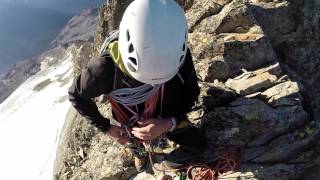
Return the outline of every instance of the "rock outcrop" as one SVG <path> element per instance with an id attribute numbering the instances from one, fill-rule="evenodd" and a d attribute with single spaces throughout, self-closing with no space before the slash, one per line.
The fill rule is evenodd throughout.
<path id="1" fill-rule="evenodd" d="M 185 8 L 189 26 L 189 45 L 192 51 L 197 72 L 200 78 L 201 94 L 194 110 L 189 115 L 190 121 L 200 126 L 210 144 L 203 156 L 208 160 L 213 159 L 217 153 L 230 147 L 242 147 L 242 160 L 240 166 L 234 173 L 220 177 L 225 179 L 319 179 L 319 150 L 316 146 L 319 138 L 319 122 L 317 118 L 319 98 L 312 98 L 320 91 L 316 83 L 319 74 L 316 70 L 319 53 L 317 44 L 319 44 L 319 4 L 316 0 L 298 1 L 292 2 L 283 0 L 279 1 L 265 0 L 195 0 L 191 1 L 179 1 Z M 130 153 L 124 148 L 115 143 L 108 137 L 95 129 L 72 109 L 67 119 L 58 154 L 57 162 L 62 162 L 55 170 L 57 179 L 116 179 L 123 173 L 124 180 L 135 173 L 130 162 Z M 95 55 L 106 35 L 117 27 L 121 14 L 130 1 L 110 1 L 101 8 L 99 25 L 95 43 Z M 104 115 L 110 117 L 110 107 L 99 102 L 100 108 Z M 141 174 L 135 179 L 152 178 L 151 174 Z"/>
<path id="2" fill-rule="evenodd" d="M 99 50 L 107 35 L 111 32 L 118 29 L 123 14 L 126 8 L 133 0 L 123 0 L 119 1 L 115 0 L 109 0 L 108 2 L 101 6 L 99 13 L 99 18 L 97 30 L 95 37 L 94 44 L 94 55 L 98 55 Z"/>

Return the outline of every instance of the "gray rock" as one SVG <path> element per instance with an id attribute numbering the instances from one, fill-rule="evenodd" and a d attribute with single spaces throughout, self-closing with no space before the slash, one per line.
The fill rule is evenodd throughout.
<path id="1" fill-rule="evenodd" d="M 242 33 L 249 32 L 252 27 L 257 24 L 249 9 L 244 5 L 242 0 L 235 0 L 230 3 L 225 6 L 224 6 L 219 14 L 213 15 L 201 21 L 195 28 L 196 31 L 210 33 Z"/>
<path id="2" fill-rule="evenodd" d="M 297 83 L 295 82 L 289 81 L 285 81 L 287 82 L 280 83 L 269 89 L 268 89 L 260 94 L 272 107 L 287 106 L 302 105 L 301 98 L 301 96 L 299 99 L 299 92 L 300 90 Z"/>
<path id="3" fill-rule="evenodd" d="M 223 35 L 224 41 L 224 59 L 230 68 L 230 77 L 232 77 L 239 74 L 243 68 L 247 70 L 254 70 L 270 64 L 275 64 L 277 59 L 276 55 L 269 42 L 266 36 L 259 34 L 227 34 Z"/>
<path id="4" fill-rule="evenodd" d="M 248 7 L 252 10 L 253 14 L 263 29 L 270 38 L 272 43 L 280 58 L 280 63 L 287 67 L 287 71 L 291 77 L 295 77 L 296 81 L 300 80 L 307 92 L 304 96 L 307 96 L 311 102 L 311 107 L 313 111 L 313 117 L 315 118 L 319 117 L 320 112 L 319 105 L 320 100 L 317 95 L 320 91 L 319 83 L 317 83 L 319 79 L 319 72 L 317 71 L 319 64 L 319 47 L 320 35 L 319 21 L 318 21 L 320 14 L 319 10 L 320 6 L 319 2 L 316 0 L 307 0 L 305 1 L 249 1 Z"/>
<path id="5" fill-rule="evenodd" d="M 92 57 L 93 45 L 92 43 L 83 41 L 78 41 L 74 43 L 73 44 L 73 48 L 71 52 L 72 53 L 74 57 L 72 60 L 73 63 L 74 77 L 78 76 L 81 72 L 82 68 L 84 68 Z"/>
<path id="6" fill-rule="evenodd" d="M 226 80 L 230 73 L 230 68 L 228 64 L 224 61 L 223 57 L 219 56 L 217 56 L 211 59 L 203 59 L 196 64 L 196 69 L 198 73 L 198 74 L 201 78 L 202 81 L 209 82 L 214 82 L 215 79 L 223 81 Z"/>
<path id="7" fill-rule="evenodd" d="M 245 164 L 241 165 L 238 172 L 232 175 L 233 174 L 229 175 L 234 178 L 229 178 L 230 180 L 234 180 L 238 179 L 243 180 L 249 179 L 256 180 L 254 179 L 265 180 L 273 179 L 278 180 L 286 180 L 299 179 L 302 173 L 306 168 L 306 164 L 288 164 L 281 163 L 277 164 L 270 165 L 250 164 Z M 228 178 L 228 175 L 227 177 L 224 178 Z"/>
<path id="8" fill-rule="evenodd" d="M 225 3 L 229 3 L 227 1 L 222 4 L 218 4 L 217 2 L 210 0 L 196 0 L 191 7 L 192 8 L 187 11 L 186 15 L 188 22 L 189 31 L 191 32 L 194 30 L 195 26 L 199 24 L 202 20 L 210 16 L 218 13 L 222 8 Z"/>
<path id="9" fill-rule="evenodd" d="M 306 114 L 301 106 L 283 107 L 274 109 L 257 99 L 252 99 L 238 98 L 237 100 L 231 103 L 229 107 L 223 107 L 217 108 L 203 115 L 203 130 L 206 135 L 205 135 L 209 141 L 215 144 L 225 146 L 227 145 L 232 146 L 257 146 L 265 144 L 274 138 L 282 134 L 300 127 L 306 122 Z"/>
<path id="10" fill-rule="evenodd" d="M 97 28 L 94 40 L 94 55 L 98 55 L 100 48 L 104 41 L 106 36 L 111 32 L 118 29 L 124 12 L 127 7 L 133 0 L 120 0 L 122 1 L 114 0 L 108 0 L 105 4 L 101 6 L 99 13 L 98 27 Z"/>
<path id="11" fill-rule="evenodd" d="M 201 60 L 201 59 L 210 58 L 214 57 L 218 55 L 223 55 L 224 50 L 223 49 L 223 43 L 224 43 L 222 39 L 218 39 L 218 37 L 214 36 L 211 34 L 200 32 L 189 33 L 189 45 L 192 51 L 193 56 L 195 61 L 197 62 Z"/>
<path id="12" fill-rule="evenodd" d="M 268 1 L 250 0 L 248 4 L 248 8 L 249 8 L 261 27 L 262 27 L 264 31 L 268 36 L 273 46 L 275 46 L 285 41 L 293 39 L 296 35 L 296 24 L 295 20 L 297 13 L 297 9 L 290 7 L 293 5 L 288 1 Z"/>
<path id="13" fill-rule="evenodd" d="M 225 84 L 230 88 L 236 91 L 238 94 L 243 95 L 247 95 L 265 90 L 275 85 L 277 82 L 282 72 L 282 71 L 278 63 L 268 67 L 251 72 L 244 70 L 245 72 L 239 76 L 232 79 L 228 79 Z"/>
<path id="14" fill-rule="evenodd" d="M 54 179 L 60 179 L 103 179 L 107 179 L 118 176 L 118 178 L 124 169 L 129 177 L 130 176 L 137 171 L 130 170 L 129 163 L 132 157 L 131 153 L 125 148 L 117 143 L 105 134 L 99 131 L 87 122 L 88 121 L 80 116 L 72 107 L 68 113 L 66 122 L 61 135 L 60 136 L 60 142 L 55 163 Z"/>
<path id="15" fill-rule="evenodd" d="M 234 91 L 223 84 L 223 83 L 216 81 L 213 83 L 201 83 L 201 92 L 200 96 L 199 101 L 202 105 L 203 108 L 207 111 L 211 110 L 214 108 L 224 106 L 235 100 L 238 96 Z"/>
<path id="16" fill-rule="evenodd" d="M 264 35 L 258 34 L 220 34 L 218 37 L 207 33 L 195 32 L 190 34 L 190 40 L 189 40 L 192 51 L 195 55 L 195 59 L 197 68 L 202 70 L 199 73 L 204 81 L 212 82 L 216 79 L 220 80 L 224 80 L 228 77 L 232 77 L 241 73 L 241 69 L 252 70 L 271 64 L 276 64 L 276 55 L 271 46 L 268 40 Z M 214 66 L 218 63 L 220 67 Z"/>
<path id="17" fill-rule="evenodd" d="M 274 140 L 269 144 L 265 147 L 265 152 L 261 155 L 255 158 L 250 160 L 251 162 L 260 163 L 274 163 L 285 162 L 296 156 L 298 154 L 304 151 L 309 148 L 312 143 L 319 138 L 319 127 L 316 126 L 314 122 L 311 122 L 310 124 L 306 126 L 291 133 L 286 134 Z"/>

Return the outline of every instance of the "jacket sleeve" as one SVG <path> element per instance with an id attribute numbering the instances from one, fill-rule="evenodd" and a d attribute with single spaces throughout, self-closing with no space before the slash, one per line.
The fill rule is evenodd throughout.
<path id="1" fill-rule="evenodd" d="M 89 120 L 89 122 L 95 126 L 102 131 L 105 132 L 109 129 L 110 125 L 109 119 L 103 117 L 100 113 L 96 104 L 92 99 L 99 96 L 103 94 L 107 94 L 111 92 L 113 87 L 114 71 L 114 65 L 112 61 L 109 56 L 105 56 L 97 58 L 91 60 L 86 67 L 84 67 L 80 75 L 76 77 L 73 83 L 68 92 L 70 101 L 75 109 L 83 116 Z"/>
<path id="2" fill-rule="evenodd" d="M 193 106 L 197 100 L 200 93 L 200 88 L 198 84 L 198 80 L 196 72 L 194 66 L 192 56 L 190 50 L 188 50 L 187 53 L 184 65 L 183 65 L 179 71 L 180 76 L 181 75 L 184 82 L 183 82 L 181 90 L 181 97 L 179 101 L 178 109 L 174 117 L 177 119 L 177 124 L 178 124 L 182 121 L 187 119 L 187 113 L 191 112 Z"/>

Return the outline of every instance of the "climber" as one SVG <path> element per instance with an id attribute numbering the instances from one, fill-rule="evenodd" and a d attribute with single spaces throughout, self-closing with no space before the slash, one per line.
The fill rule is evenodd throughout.
<path id="1" fill-rule="evenodd" d="M 179 144 L 180 148 L 166 156 L 166 161 L 178 164 L 188 163 L 188 153 L 200 152 L 203 148 L 204 143 L 197 128 L 190 126 L 184 126 L 187 119 L 186 113 L 190 112 L 200 92 L 190 50 L 188 48 L 188 31 L 186 19 L 183 9 L 173 0 L 135 0 L 129 5 L 124 14 L 120 24 L 119 32 L 114 33 L 107 38 L 101 50 L 101 56 L 91 60 L 74 82 L 69 91 L 69 99 L 78 112 L 89 120 L 93 125 L 113 138 L 121 144 L 131 143 L 133 139 L 141 144 L 152 141 L 165 135 L 171 140 Z M 111 125 L 109 120 L 101 115 L 96 104 L 92 99 L 101 95 L 106 95 L 112 107 L 113 116 L 122 126 Z M 135 166 L 140 171 L 144 164 L 145 156 L 138 153 L 135 158 Z"/>

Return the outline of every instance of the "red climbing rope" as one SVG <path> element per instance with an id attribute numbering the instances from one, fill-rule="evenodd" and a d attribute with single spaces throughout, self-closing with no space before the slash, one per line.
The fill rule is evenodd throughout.
<path id="1" fill-rule="evenodd" d="M 192 165 L 188 168 L 187 173 L 188 178 L 192 180 L 215 180 L 219 178 L 217 177 L 225 176 L 230 174 L 239 166 L 241 158 L 241 154 L 242 148 L 238 147 L 234 149 L 230 149 L 220 154 L 214 159 L 216 163 L 215 167 L 214 165 L 210 166 L 205 164 L 198 164 Z"/>
<path id="2" fill-rule="evenodd" d="M 215 179 L 215 172 L 212 168 L 205 164 L 194 164 L 196 165 L 191 165 L 187 170 L 187 176 L 189 179 L 196 180 L 211 180 Z"/>
<path id="3" fill-rule="evenodd" d="M 125 124 L 128 119 L 129 119 L 128 115 L 127 115 L 116 101 L 114 101 L 112 97 L 108 96 L 107 98 L 110 103 L 112 107 L 112 110 L 114 113 L 118 122 L 122 124 Z"/>
<path id="4" fill-rule="evenodd" d="M 162 114 L 163 99 L 164 93 L 164 85 L 162 85 L 160 89 L 151 97 L 146 100 L 145 105 L 144 111 L 142 116 L 139 115 L 137 106 L 134 108 L 137 110 L 133 110 L 133 107 L 128 107 L 123 105 L 123 107 L 127 109 L 127 110 L 133 114 L 130 118 L 128 115 L 120 105 L 118 102 L 117 102 L 110 96 L 107 97 L 112 107 L 112 111 L 114 112 L 116 119 L 120 124 L 126 128 L 132 126 L 135 122 L 140 120 L 143 119 L 148 119 L 154 117 L 158 101 L 160 96 L 160 103 L 161 110 L 160 114 Z M 129 134 L 127 136 L 131 137 Z"/>
<path id="5" fill-rule="evenodd" d="M 153 166 L 154 169 L 165 174 L 169 172 L 185 172 L 186 170 L 187 178 L 190 180 L 215 180 L 219 178 L 217 177 L 222 177 L 230 174 L 235 171 L 235 169 L 239 166 L 241 158 L 242 148 L 238 147 L 236 148 L 229 149 L 219 154 L 214 160 L 215 164 L 209 165 L 204 163 L 194 164 L 183 166 L 179 168 L 165 169 L 161 169 L 157 167 Z M 154 163 L 152 157 L 152 152 L 149 148 L 148 152 L 150 164 L 154 165 Z"/>

